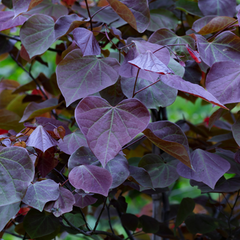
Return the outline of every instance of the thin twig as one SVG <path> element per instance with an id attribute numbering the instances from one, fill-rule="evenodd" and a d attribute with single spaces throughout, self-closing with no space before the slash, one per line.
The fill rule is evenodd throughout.
<path id="1" fill-rule="evenodd" d="M 2 230 L 4 233 L 9 234 L 11 235 L 19 238 L 22 239 L 22 236 L 20 235 L 18 235 L 14 233 L 12 233 L 6 230 Z"/>
<path id="2" fill-rule="evenodd" d="M 109 41 L 110 42 L 115 46 L 115 48 L 119 50 L 115 43 L 112 41 L 108 35 L 106 25 L 105 28 L 105 35 Z"/>
<path id="3" fill-rule="evenodd" d="M 112 226 L 111 222 L 110 211 L 109 206 L 107 203 L 106 205 L 108 216 L 108 218 L 109 226 L 113 234 L 115 234 L 113 229 Z"/>
<path id="4" fill-rule="evenodd" d="M 100 12 L 106 8 L 110 6 L 109 4 L 101 8 L 92 15 L 92 20 L 94 17 L 95 16 Z"/>
<path id="5" fill-rule="evenodd" d="M 80 212 L 85 223 L 86 227 L 88 230 L 88 231 L 92 231 L 89 226 L 86 219 L 84 214 L 81 209 L 82 208 L 79 208 Z"/>
<path id="6" fill-rule="evenodd" d="M 92 32 L 93 29 L 92 22 L 92 18 L 89 8 L 87 0 L 85 0 L 85 2 L 88 14 L 90 21 L 90 26 Z"/>
<path id="7" fill-rule="evenodd" d="M 106 205 L 107 197 L 106 197 L 104 201 L 103 206 L 99 215 L 95 224 L 93 231 L 93 233 L 96 229 L 100 220 L 102 214 Z"/>
<path id="8" fill-rule="evenodd" d="M 134 86 L 132 98 L 136 95 L 135 91 L 138 77 L 140 70 L 140 68 L 138 68 L 138 69 L 135 81 Z"/>
<path id="9" fill-rule="evenodd" d="M 122 150 L 125 149 L 139 141 L 145 138 L 147 136 L 144 135 L 140 137 L 135 140 L 136 141 L 131 142 L 127 145 L 122 148 Z"/>
<path id="10" fill-rule="evenodd" d="M 19 38 L 11 36 L 9 36 L 5 34 L 0 32 L 0 36 L 2 36 L 13 40 L 20 41 L 21 41 Z"/>

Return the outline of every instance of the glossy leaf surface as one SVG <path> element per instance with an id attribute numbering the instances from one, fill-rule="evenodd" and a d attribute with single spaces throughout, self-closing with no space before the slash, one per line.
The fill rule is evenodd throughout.
<path id="1" fill-rule="evenodd" d="M 118 76 L 119 64 L 117 60 L 112 58 L 97 58 L 94 56 L 90 56 L 82 57 L 82 51 L 77 49 L 70 52 L 60 63 L 57 67 L 57 79 L 59 87 L 65 98 L 67 105 L 69 105 L 76 100 L 83 98 L 89 95 L 97 92 L 113 84 L 118 80 Z"/>
<path id="2" fill-rule="evenodd" d="M 25 149 L 17 147 L 11 147 L 9 148 L 4 148 L 0 153 L 0 196 L 1 194 L 0 202 L 0 206 L 8 205 L 14 203 L 21 201 L 24 196 L 26 191 L 34 176 L 34 168 L 33 163 Z M 15 170 L 18 169 L 18 171 Z"/>
<path id="3" fill-rule="evenodd" d="M 97 97 L 86 97 L 80 102 L 75 111 L 76 120 L 87 140 L 90 148 L 102 164 L 104 166 L 117 155 L 123 146 L 131 140 L 139 133 L 145 129 L 150 119 L 149 113 L 147 109 L 139 100 L 135 99 L 124 100 L 114 107 L 108 104 L 104 99 Z"/>
<path id="4" fill-rule="evenodd" d="M 180 128 L 176 125 L 175 124 L 168 121 L 158 121 L 160 122 L 150 123 L 147 128 L 147 129 L 142 132 L 147 136 L 147 138 L 152 142 L 161 149 L 163 150 L 170 155 L 176 158 L 182 162 L 191 169 L 191 167 L 189 149 L 187 138 Z"/>

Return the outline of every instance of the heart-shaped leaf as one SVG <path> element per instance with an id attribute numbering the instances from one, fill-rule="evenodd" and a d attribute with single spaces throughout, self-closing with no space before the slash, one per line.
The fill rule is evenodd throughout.
<path id="1" fill-rule="evenodd" d="M 92 31 L 90 31 L 84 28 L 76 28 L 75 30 L 74 28 L 73 35 L 75 40 L 80 49 L 81 49 L 83 56 L 92 55 L 99 55 L 101 54 L 101 50 L 97 41 Z"/>
<path id="2" fill-rule="evenodd" d="M 129 171 L 129 167 L 128 162 L 126 158 L 119 154 L 118 154 L 115 158 L 108 162 L 106 166 L 106 169 L 111 173 L 113 180 L 111 187 L 111 188 L 115 188 L 122 184 L 128 177 L 130 173 Z"/>
<path id="3" fill-rule="evenodd" d="M 150 123 L 147 128 L 147 129 L 143 131 L 143 132 L 149 140 L 153 142 L 154 144 L 167 153 L 176 158 L 182 162 L 191 169 L 190 157 L 187 137 L 185 135 L 181 129 L 180 127 L 179 127 L 175 124 L 168 121 L 160 121 L 158 122 Z"/>
<path id="4" fill-rule="evenodd" d="M 87 140 L 90 148 L 105 168 L 106 164 L 118 154 L 122 147 L 134 138 L 134 137 L 145 129 L 150 119 L 150 115 L 147 108 L 137 99 L 124 100 L 114 107 L 113 107 L 105 100 L 99 97 L 90 96 L 85 98 L 80 102 L 75 110 L 75 114 L 76 120 Z"/>
<path id="5" fill-rule="evenodd" d="M 94 204 L 97 200 L 97 199 L 93 197 L 89 194 L 83 193 L 77 193 L 74 195 L 75 201 L 74 207 L 75 206 L 82 208 L 86 207 L 86 206 Z"/>
<path id="6" fill-rule="evenodd" d="M 53 213 L 54 216 L 58 217 L 65 213 L 71 212 L 73 208 L 74 202 L 75 204 L 75 199 L 73 195 L 68 189 L 61 187 L 59 189 L 59 196 L 55 202 L 53 202 L 47 203 L 47 204 L 44 209 L 47 211 L 47 210 Z"/>
<path id="7" fill-rule="evenodd" d="M 74 167 L 69 174 L 69 180 L 70 182 L 75 188 L 85 190 L 83 191 L 89 192 L 98 193 L 105 196 L 108 196 L 108 192 L 111 186 L 112 182 L 112 177 L 108 170 L 92 165 L 79 165 L 81 166 Z"/>
<path id="8" fill-rule="evenodd" d="M 23 44 L 28 53 L 30 58 L 32 58 L 32 57 L 43 53 L 53 44 L 55 40 L 54 25 L 54 21 L 52 17 L 45 15 L 41 14 L 37 14 L 32 16 L 25 22 L 21 28 L 20 33 L 20 37 Z"/>
<path id="9" fill-rule="evenodd" d="M 60 149 L 62 151 L 70 155 L 74 152 L 80 147 L 83 146 L 87 147 L 88 145 L 86 140 L 82 132 L 81 133 L 80 129 L 79 129 L 74 132 L 65 136 L 63 140 L 60 139 L 59 142 L 58 146 Z"/>
<path id="10" fill-rule="evenodd" d="M 211 15 L 226 16 L 233 17 L 236 12 L 236 8 L 235 10 L 236 5 L 236 1 L 234 0 L 199 0 L 198 3 L 198 5 L 201 11 L 205 16 L 207 15 Z"/>
<path id="11" fill-rule="evenodd" d="M 240 101 L 240 90 L 238 86 L 239 86 L 240 80 L 240 64 L 239 64 L 235 62 L 231 62 L 227 61 L 229 62 L 220 62 L 214 63 L 209 72 L 207 75 L 206 82 L 206 89 L 216 97 L 220 102 L 224 104 L 231 103 L 236 103 Z"/>
<path id="12" fill-rule="evenodd" d="M 31 1 L 32 0 L 14 0 L 12 1 L 14 13 L 15 17 L 22 13 L 27 12 L 29 5 Z"/>
<path id="13" fill-rule="evenodd" d="M 161 81 L 160 81 L 155 84 L 136 94 L 135 98 L 139 99 L 146 107 L 152 109 L 156 109 L 161 106 L 161 107 L 165 107 L 171 105 L 175 100 L 177 96 L 177 90 L 168 86 Z M 123 92 L 128 98 L 132 98 L 134 86 L 134 83 L 136 78 L 124 78 L 124 76 L 121 80 L 121 84 Z M 152 84 L 152 82 L 141 78 L 137 78 L 137 83 L 135 88 L 135 92 L 136 92 Z"/>
<path id="14" fill-rule="evenodd" d="M 229 31 L 225 31 L 217 36 L 212 42 L 208 42 L 204 37 L 200 35 L 196 35 L 198 50 L 201 58 L 207 65 L 211 66 L 216 62 L 227 61 L 231 61 L 240 62 L 240 38 L 236 35 L 233 33 Z"/>
<path id="15" fill-rule="evenodd" d="M 154 72 L 160 74 L 168 74 L 173 73 L 172 70 L 171 70 L 163 63 L 149 50 L 148 49 L 145 53 L 141 54 L 134 59 L 127 62 L 139 68 L 147 71 Z"/>
<path id="16" fill-rule="evenodd" d="M 76 100 L 83 98 L 89 95 L 97 92 L 113 84 L 117 81 L 119 76 L 118 72 L 119 68 L 119 64 L 117 60 L 113 58 L 98 58 L 95 56 L 88 56 L 82 57 L 82 53 L 80 49 L 75 49 L 68 54 L 60 63 L 57 67 L 56 74 L 57 72 L 57 79 L 59 87 L 67 103 L 67 106 Z"/>
<path id="17" fill-rule="evenodd" d="M 22 201 L 28 205 L 40 211 L 42 211 L 44 207 L 47 202 L 57 200 L 59 196 L 59 186 L 57 183 L 50 179 L 47 179 L 42 181 L 29 185 L 29 186 L 25 195 Z"/>
<path id="18" fill-rule="evenodd" d="M 22 148 L 18 147 L 12 147 L 8 148 L 4 148 L 0 153 L 0 197 L 0 206 L 8 205 L 14 203 L 21 201 L 24 196 L 26 191 L 34 176 L 34 167 L 33 163 L 26 150 Z"/>
<path id="19" fill-rule="evenodd" d="M 224 106 L 224 105 L 209 92 L 199 85 L 191 83 L 182 79 L 182 78 L 176 75 L 165 75 L 161 77 L 161 81 L 162 81 L 167 85 L 171 87 L 179 90 L 199 97 L 205 100 L 206 101 L 219 106 L 226 109 L 228 108 Z"/>
<path id="20" fill-rule="evenodd" d="M 196 181 L 200 181 L 206 184 L 212 188 L 213 190 L 214 188 L 216 183 L 223 175 L 225 173 L 230 169 L 230 164 L 228 161 L 213 153 L 210 153 L 206 151 L 199 149 L 198 149 L 191 153 L 192 160 L 191 163 L 193 167 L 193 169 L 188 168 L 184 165 L 181 163 L 178 164 L 177 170 L 179 174 L 183 177 L 195 180 Z"/>
<path id="21" fill-rule="evenodd" d="M 52 147 L 57 145 L 58 143 L 55 139 L 51 137 L 47 131 L 45 130 L 43 126 L 39 125 L 31 134 L 26 142 L 27 146 L 31 146 L 36 148 L 44 152 L 48 149 Z"/>
<path id="22" fill-rule="evenodd" d="M 139 163 L 139 167 L 143 167 L 149 174 L 151 178 L 153 185 L 154 188 L 162 188 L 167 187 L 177 180 L 179 178 L 179 174 L 178 174 L 176 169 L 179 162 L 179 161 L 174 158 L 170 157 L 170 158 L 166 156 L 167 157 L 163 158 L 163 155 L 159 156 L 154 154 L 148 154 L 143 157 Z"/>

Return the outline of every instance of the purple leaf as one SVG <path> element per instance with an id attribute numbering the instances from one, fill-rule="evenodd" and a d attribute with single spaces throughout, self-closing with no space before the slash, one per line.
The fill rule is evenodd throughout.
<path id="1" fill-rule="evenodd" d="M 41 14 L 37 14 L 31 17 L 25 22 L 20 31 L 20 36 L 22 43 L 24 46 L 30 58 L 37 55 L 44 53 L 55 41 L 54 24 L 54 20 L 49 16 Z"/>
<path id="2" fill-rule="evenodd" d="M 75 199 L 73 195 L 69 190 L 62 187 L 60 187 L 59 190 L 59 196 L 55 202 L 53 202 L 47 203 L 44 209 L 44 210 L 48 211 L 53 212 L 53 216 L 54 215 L 57 217 L 61 216 L 62 214 L 70 212 L 73 210 L 73 206 L 75 202 Z"/>
<path id="3" fill-rule="evenodd" d="M 36 148 L 44 152 L 48 149 L 52 147 L 57 145 L 59 143 L 53 138 L 52 138 L 44 128 L 43 126 L 39 125 L 31 134 L 26 142 L 27 146 L 31 146 Z"/>
<path id="4" fill-rule="evenodd" d="M 197 20 L 193 23 L 192 28 L 195 32 L 198 32 L 206 25 L 214 18 L 217 16 L 214 15 L 209 15 L 211 16 L 206 16 L 201 18 Z"/>
<path id="5" fill-rule="evenodd" d="M 77 44 L 81 50 L 83 55 L 83 56 L 92 55 L 100 55 L 101 53 L 101 49 L 99 46 L 98 42 L 93 34 L 93 32 L 88 30 L 84 28 L 75 28 L 73 31 L 73 36 Z"/>
<path id="6" fill-rule="evenodd" d="M 134 137 L 145 129 L 150 119 L 150 115 L 147 108 L 137 99 L 124 100 L 114 107 L 113 107 L 105 100 L 99 97 L 90 97 L 86 97 L 80 102 L 75 110 L 75 117 L 77 122 L 88 142 L 90 148 L 105 168 L 106 164 L 118 154 L 122 147 L 134 138 Z"/>
<path id="7" fill-rule="evenodd" d="M 129 169 L 131 178 L 132 177 L 139 183 L 140 187 L 139 191 L 143 191 L 150 188 L 153 188 L 153 186 L 150 175 L 148 173 L 144 168 L 132 166 L 130 164 Z"/>
<path id="8" fill-rule="evenodd" d="M 165 9 L 154 9 L 150 11 L 150 23 L 147 29 L 151 31 L 155 31 L 161 28 L 163 28 L 176 29 L 176 28 L 178 24 L 178 19 L 172 12 Z"/>
<path id="9" fill-rule="evenodd" d="M 130 173 L 129 171 L 129 167 L 128 162 L 126 158 L 119 154 L 118 154 L 115 158 L 108 162 L 106 166 L 106 169 L 111 173 L 113 180 L 111 187 L 111 188 L 115 188 L 122 184 L 128 177 Z"/>
<path id="10" fill-rule="evenodd" d="M 86 140 L 84 136 L 80 130 L 81 129 L 79 129 L 74 132 L 65 136 L 63 140 L 61 139 L 60 138 L 58 146 L 60 150 L 70 155 L 74 152 L 80 147 L 84 146 L 87 147 L 88 145 Z"/>
<path id="11" fill-rule="evenodd" d="M 86 207 L 86 206 L 94 204 L 97 200 L 97 199 L 93 197 L 89 194 L 83 193 L 77 193 L 73 196 L 75 197 L 75 202 L 74 206 L 76 206 L 82 208 Z"/>
<path id="12" fill-rule="evenodd" d="M 31 1 L 32 0 L 13 0 L 12 2 L 13 6 L 14 14 L 15 17 L 22 13 L 27 12 L 29 5 Z"/>
<path id="13" fill-rule="evenodd" d="M 149 50 L 152 52 L 158 50 L 154 55 L 163 63 L 167 66 L 170 60 L 170 55 L 168 50 L 157 44 L 150 43 L 145 41 L 131 41 L 136 45 L 131 48 L 130 48 L 122 64 L 121 65 L 119 72 L 121 76 L 126 77 L 136 77 L 138 70 L 138 68 L 128 63 L 128 61 L 130 61 Z M 158 74 L 141 70 L 139 72 L 139 78 L 143 78 L 144 79 L 152 81 L 150 82 L 155 82 L 159 76 Z M 162 48 L 161 50 L 158 49 Z"/>
<path id="14" fill-rule="evenodd" d="M 236 1 L 234 0 L 199 0 L 198 3 L 198 5 L 201 11 L 206 17 L 206 15 L 210 15 L 227 16 L 232 17 L 235 15 L 236 11 Z"/>
<path id="15" fill-rule="evenodd" d="M 18 202 L 16 203 L 3 206 L 0 207 L 0 231 L 2 231 L 7 223 L 8 223 L 10 219 L 11 219 L 17 214 L 20 209 L 20 202 Z"/>
<path id="16" fill-rule="evenodd" d="M 150 123 L 147 128 L 147 129 L 143 131 L 147 138 L 160 148 L 170 155 L 176 158 L 182 162 L 191 169 L 191 167 L 189 149 L 187 137 L 186 136 L 183 132 L 180 127 L 175 124 L 168 121 L 157 121 L 159 122 Z"/>
<path id="17" fill-rule="evenodd" d="M 12 147 L 8 148 L 4 148 L 0 153 L 0 187 L 1 185 L 0 193 L 0 206 L 8 205 L 14 203 L 21 201 L 24 196 L 26 191 L 34 176 L 34 167 L 33 163 L 26 150 L 22 148 L 18 147 Z"/>
<path id="18" fill-rule="evenodd" d="M 60 89 L 63 95 L 66 100 L 68 106 L 73 102 L 78 99 L 83 98 L 89 95 L 97 92 L 109 86 L 114 84 L 118 79 L 119 75 L 118 73 L 119 69 L 119 64 L 117 60 L 113 58 L 98 58 L 95 56 L 90 56 L 82 57 L 81 50 L 75 49 L 68 54 L 60 63 L 57 67 L 56 74 L 57 72 L 57 81 Z"/>
<path id="19" fill-rule="evenodd" d="M 185 56 L 186 59 L 191 59 L 191 58 L 186 48 L 187 47 L 182 45 L 178 46 L 177 44 L 184 44 L 188 45 L 192 48 L 194 49 L 194 46 L 195 42 L 193 38 L 189 36 L 178 36 L 173 32 L 169 29 L 165 28 L 162 28 L 153 33 L 148 40 L 151 43 L 155 43 L 161 45 L 175 45 L 176 43 L 176 46 L 169 46 L 171 49 L 179 55 L 182 56 L 186 55 Z"/>
<path id="20" fill-rule="evenodd" d="M 139 68 L 144 70 L 161 74 L 168 74 L 173 73 L 172 70 L 171 70 L 163 63 L 149 50 L 147 50 L 146 53 L 141 54 L 134 59 L 127 62 Z"/>
<path id="21" fill-rule="evenodd" d="M 33 119 L 33 118 L 38 116 L 42 114 L 50 111 L 56 108 L 57 108 L 58 104 L 58 100 L 54 98 L 51 98 L 43 102 L 39 103 L 32 102 L 27 106 L 21 119 L 20 122 L 23 122 L 27 120 Z"/>
<path id="22" fill-rule="evenodd" d="M 83 165 L 75 167 L 74 167 L 69 174 L 69 180 L 70 182 L 75 188 L 85 190 L 83 191 L 89 192 L 98 193 L 102 195 L 107 196 L 112 183 L 112 177 L 108 170 L 92 165 Z"/>
<path id="23" fill-rule="evenodd" d="M 28 14 L 32 15 L 40 13 L 40 14 L 44 14 L 52 17 L 56 20 L 57 19 L 64 15 L 67 15 L 68 13 L 68 9 L 64 6 L 60 4 L 55 4 L 51 2 L 53 1 L 47 0 L 43 0 L 42 2 L 33 8 L 29 11 L 28 10 Z"/>
<path id="24" fill-rule="evenodd" d="M 148 4 L 149 3 L 145 0 L 122 0 L 121 2 L 116 0 L 107 0 L 108 2 L 117 14 L 136 30 L 141 33 L 145 31 L 147 28 L 149 24 L 150 20 L 150 14 Z"/>
<path id="25" fill-rule="evenodd" d="M 68 161 L 68 168 L 70 172 L 74 167 L 76 167 L 82 165 L 98 165 L 100 164 L 98 160 L 92 152 L 88 147 L 81 147 L 75 151 L 70 157 Z"/>
<path id="26" fill-rule="evenodd" d="M 29 186 L 25 195 L 22 201 L 26 204 L 40 211 L 42 211 L 44 207 L 47 202 L 57 200 L 59 196 L 59 186 L 57 183 L 50 179 L 45 179 L 47 180 L 43 180 L 30 185 Z"/>
<path id="27" fill-rule="evenodd" d="M 139 163 L 139 167 L 143 167 L 149 174 L 151 178 L 153 185 L 154 188 L 162 188 L 167 187 L 173 183 L 179 178 L 179 174 L 178 174 L 176 169 L 179 162 L 178 160 L 169 156 L 163 155 L 159 156 L 154 154 L 148 154 L 143 157 Z"/>
<path id="28" fill-rule="evenodd" d="M 27 19 L 26 17 L 20 15 L 15 18 L 14 17 L 14 12 L 12 11 L 1 11 L 0 22 L 0 31 L 1 31 L 15 27 L 23 24 Z"/>
<path id="29" fill-rule="evenodd" d="M 136 94 L 135 98 L 139 99 L 147 108 L 156 109 L 161 106 L 161 107 L 165 107 L 170 105 L 175 101 L 177 94 L 177 90 L 168 86 L 161 81 L 160 81 L 155 84 Z M 124 94 L 129 98 L 132 98 L 135 79 L 136 78 L 124 78 L 124 76 L 121 80 L 122 89 Z M 153 83 L 151 81 L 140 78 L 138 78 L 135 90 L 135 92 L 148 86 Z"/>
<path id="30" fill-rule="evenodd" d="M 165 75 L 161 77 L 161 81 L 167 85 L 171 87 L 179 90 L 199 97 L 205 100 L 206 101 L 219 106 L 223 108 L 227 109 L 222 103 L 217 100 L 211 93 L 207 91 L 202 87 L 200 85 L 194 84 L 184 80 L 180 77 L 176 75 Z"/>
<path id="31" fill-rule="evenodd" d="M 199 149 L 198 149 L 191 153 L 192 160 L 191 163 L 193 167 L 193 169 L 188 168 L 184 165 L 181 163 L 178 164 L 177 169 L 178 173 L 183 177 L 195 180 L 196 181 L 200 181 L 206 184 L 213 189 L 214 189 L 216 183 L 223 175 L 225 173 L 230 169 L 230 164 L 228 161 L 213 153 L 210 153 L 206 151 Z"/>
<path id="32" fill-rule="evenodd" d="M 236 35 L 233 33 L 229 31 L 225 31 L 225 32 L 219 34 L 212 42 L 208 42 L 204 37 L 200 35 L 196 35 L 198 50 L 201 58 L 207 65 L 212 66 L 215 62 L 226 61 L 234 61 L 239 62 L 240 60 L 240 38 Z"/>
<path id="33" fill-rule="evenodd" d="M 238 118 L 236 122 L 232 125 L 232 132 L 234 139 L 238 145 L 239 147 L 240 145 L 240 118 Z"/>
<path id="34" fill-rule="evenodd" d="M 238 86 L 239 86 L 240 80 L 240 64 L 239 64 L 235 62 L 216 62 L 218 63 L 214 63 L 209 72 L 207 75 L 206 82 L 206 89 L 217 98 L 220 102 L 224 104 L 231 103 L 236 103 L 240 101 L 240 90 Z"/>
<path id="35" fill-rule="evenodd" d="M 55 31 L 55 38 L 57 39 L 62 36 L 69 32 L 70 31 L 76 26 L 78 26 L 84 23 L 85 23 L 84 19 L 80 17 L 76 14 L 72 14 L 70 15 L 65 15 L 61 17 L 58 19 L 57 20 L 54 27 Z"/>

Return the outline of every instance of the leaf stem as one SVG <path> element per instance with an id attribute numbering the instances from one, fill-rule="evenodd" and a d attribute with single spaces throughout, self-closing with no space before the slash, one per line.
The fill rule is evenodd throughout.
<path id="1" fill-rule="evenodd" d="M 107 211 L 108 215 L 108 218 L 109 226 L 113 234 L 115 234 L 114 231 L 112 227 L 110 213 L 110 209 L 108 204 L 106 204 Z"/>
<path id="2" fill-rule="evenodd" d="M 135 81 L 134 86 L 132 98 L 136 95 L 135 91 L 138 77 L 140 70 L 140 68 L 138 68 L 138 69 Z"/>
<path id="3" fill-rule="evenodd" d="M 21 41 L 19 38 L 11 36 L 9 36 L 5 34 L 0 32 L 0 36 L 2 36 L 13 40 L 20 41 Z"/>
<path id="4" fill-rule="evenodd" d="M 85 0 L 85 2 L 88 14 L 90 21 L 90 26 L 92 32 L 93 29 L 92 22 L 92 18 L 89 8 L 87 0 Z"/>
<path id="5" fill-rule="evenodd" d="M 103 206 L 99 215 L 95 224 L 93 231 L 93 233 L 96 229 L 100 220 L 102 214 L 106 205 L 107 197 L 106 197 L 104 201 Z"/>

